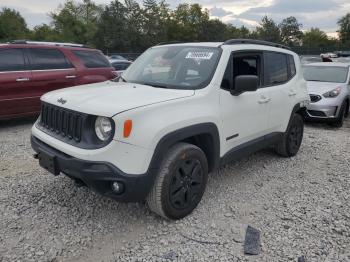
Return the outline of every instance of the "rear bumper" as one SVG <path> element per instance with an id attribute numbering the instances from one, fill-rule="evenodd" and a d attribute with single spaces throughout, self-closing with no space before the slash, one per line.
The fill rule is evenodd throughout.
<path id="1" fill-rule="evenodd" d="M 38 153 L 43 152 L 53 156 L 58 173 L 62 173 L 73 179 L 78 179 L 82 181 L 90 188 L 96 192 L 104 196 L 109 197 L 122 202 L 136 202 L 144 200 L 147 196 L 153 185 L 157 171 L 156 169 L 149 169 L 146 174 L 138 175 L 131 175 L 123 172 L 112 164 L 106 162 L 88 161 L 79 159 L 68 155 L 49 146 L 37 138 L 32 135 L 31 140 L 32 148 Z M 111 186 L 114 181 L 122 184 L 124 188 L 123 192 L 119 194 L 114 193 Z"/>

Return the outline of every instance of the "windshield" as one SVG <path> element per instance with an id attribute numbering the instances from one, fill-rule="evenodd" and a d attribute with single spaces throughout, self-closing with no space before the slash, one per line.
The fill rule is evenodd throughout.
<path id="1" fill-rule="evenodd" d="M 163 88 L 186 89 L 197 89 L 202 88 L 209 84 L 215 71 L 221 52 L 219 48 L 182 46 L 166 46 L 162 47 L 151 48 L 139 57 L 128 69 L 123 75 L 123 81 L 148 85 Z"/>
<path id="2" fill-rule="evenodd" d="M 310 81 L 328 82 L 341 83 L 345 83 L 347 79 L 348 71 L 349 70 L 347 67 L 325 66 L 305 66 L 303 72 L 304 70 L 304 76 L 305 80 Z"/>

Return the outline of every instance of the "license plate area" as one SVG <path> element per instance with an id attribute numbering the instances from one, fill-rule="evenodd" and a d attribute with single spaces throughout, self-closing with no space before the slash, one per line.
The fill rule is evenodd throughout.
<path id="1" fill-rule="evenodd" d="M 58 166 L 56 162 L 56 158 L 55 156 L 45 152 L 39 150 L 38 155 L 39 162 L 40 166 L 56 176 L 59 175 L 60 172 Z"/>

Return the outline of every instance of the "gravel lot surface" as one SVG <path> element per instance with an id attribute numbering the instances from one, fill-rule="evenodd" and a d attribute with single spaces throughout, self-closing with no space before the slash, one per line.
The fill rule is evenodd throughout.
<path id="1" fill-rule="evenodd" d="M 350 261 L 350 120 L 340 129 L 334 129 L 322 124 L 307 124 L 301 150 L 297 156 L 291 159 L 280 158 L 270 150 L 266 150 L 231 164 L 210 175 L 207 190 L 201 203 L 192 215 L 180 221 L 168 222 L 154 215 L 142 204 L 122 204 L 99 196 L 86 188 L 78 188 L 65 176 L 54 177 L 39 167 L 36 160 L 32 159 L 32 152 L 29 141 L 30 129 L 33 119 L 0 123 L 0 261 L 221 261 L 296 261 L 303 256 L 308 261 Z M 243 250 L 245 231 L 248 225 L 261 230 L 261 254 L 257 256 L 245 256 Z"/>

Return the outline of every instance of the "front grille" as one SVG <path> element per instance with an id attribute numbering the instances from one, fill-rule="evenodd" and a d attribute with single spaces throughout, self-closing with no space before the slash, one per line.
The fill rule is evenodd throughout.
<path id="1" fill-rule="evenodd" d="M 41 107 L 41 114 L 40 125 L 44 128 L 51 132 L 55 133 L 63 138 L 68 138 L 69 140 L 73 140 L 77 142 L 81 142 L 82 135 L 83 115 L 79 113 L 59 107 L 49 104 L 43 103 Z"/>
<path id="2" fill-rule="evenodd" d="M 319 95 L 310 94 L 310 97 L 311 103 L 314 103 L 319 101 L 323 98 Z"/>

